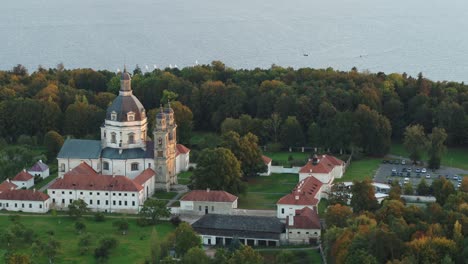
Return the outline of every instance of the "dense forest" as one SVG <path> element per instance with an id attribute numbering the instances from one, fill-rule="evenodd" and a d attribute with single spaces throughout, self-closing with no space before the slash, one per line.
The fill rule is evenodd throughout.
<path id="1" fill-rule="evenodd" d="M 428 134 L 435 127 L 444 128 L 448 135 L 447 145 L 468 146 L 468 86 L 463 83 L 430 81 L 419 74 L 416 78 L 402 74 L 393 74 L 361 72 L 354 68 L 347 72 L 330 69 L 284 68 L 273 65 L 270 69 L 236 70 L 225 66 L 222 62 L 215 61 L 210 65 L 201 65 L 179 69 L 175 68 L 143 73 L 138 66 L 132 71 L 132 86 L 135 94 L 141 101 L 151 117 L 155 115 L 161 103 L 172 101 L 180 131 L 179 141 L 188 145 L 191 131 L 235 131 L 242 135 L 251 132 L 259 137 L 260 144 L 278 147 L 318 147 L 333 151 L 348 151 L 352 148 L 369 155 L 379 156 L 387 153 L 392 140 L 401 140 L 406 126 L 420 123 Z M 30 74 L 21 64 L 8 71 L 0 71 L 0 142 L 13 143 L 25 138 L 41 143 L 45 134 L 52 130 L 64 135 L 82 138 L 96 138 L 105 115 L 106 108 L 117 94 L 120 86 L 119 74 L 104 70 L 97 71 L 90 69 L 67 69 L 61 64 L 53 69 L 39 68 Z"/>

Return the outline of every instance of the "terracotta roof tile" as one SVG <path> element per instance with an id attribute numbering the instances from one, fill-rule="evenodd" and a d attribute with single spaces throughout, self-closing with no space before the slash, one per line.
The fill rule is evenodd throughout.
<path id="1" fill-rule="evenodd" d="M 27 181 L 34 178 L 33 176 L 24 170 L 22 171 L 15 176 L 12 180 L 13 181 Z"/>
<path id="2" fill-rule="evenodd" d="M 149 168 L 145 170 L 134 179 L 133 181 L 140 185 L 142 185 L 148 181 L 151 178 L 157 174 L 150 168 Z"/>
<path id="3" fill-rule="evenodd" d="M 291 193 L 284 196 L 278 200 L 277 204 L 305 205 L 317 205 L 319 201 L 316 197 L 320 189 L 324 184 L 313 176 L 310 176 L 303 180 L 298 183 Z"/>
<path id="4" fill-rule="evenodd" d="M 0 184 L 0 193 L 5 191 L 10 190 L 13 188 L 14 189 L 16 189 L 18 186 L 11 182 L 7 180 L 6 180 Z"/>
<path id="5" fill-rule="evenodd" d="M 65 174 L 65 175 L 69 174 L 70 175 L 97 175 L 98 173 L 90 166 L 85 162 L 82 162 L 77 166 Z"/>
<path id="6" fill-rule="evenodd" d="M 177 144 L 176 147 L 176 149 L 177 153 L 184 154 L 186 154 L 190 152 L 190 149 L 185 146 L 181 144 Z"/>
<path id="7" fill-rule="evenodd" d="M 185 195 L 179 200 L 184 201 L 199 201 L 220 202 L 233 202 L 239 198 L 225 191 L 200 190 L 193 190 Z"/>
<path id="8" fill-rule="evenodd" d="M 292 226 L 288 224 L 288 227 L 290 227 L 302 229 L 321 229 L 320 221 L 319 217 L 316 212 L 308 207 L 304 207 L 304 208 L 300 210 L 296 210 L 296 214 L 294 217 L 294 221 Z M 289 223 L 289 219 L 286 219 L 286 223 Z M 292 216 L 288 216 L 288 218 L 290 217 Z"/>
<path id="9" fill-rule="evenodd" d="M 262 155 L 262 158 L 265 165 L 268 165 L 272 160 L 272 159 L 264 155 Z"/>
<path id="10" fill-rule="evenodd" d="M 20 190 L 11 190 L 5 191 L 0 193 L 0 200 L 12 200 L 31 201 L 44 201 L 50 198 L 49 197 L 48 195 L 39 191 L 31 190 L 24 190 L 18 189 Z"/>
<path id="11" fill-rule="evenodd" d="M 332 156 L 326 155 L 323 155 L 319 156 L 319 163 L 314 165 L 311 159 L 300 170 L 299 173 L 324 173 L 326 174 L 331 172 L 335 166 L 343 165 L 345 163 L 344 162 Z"/>

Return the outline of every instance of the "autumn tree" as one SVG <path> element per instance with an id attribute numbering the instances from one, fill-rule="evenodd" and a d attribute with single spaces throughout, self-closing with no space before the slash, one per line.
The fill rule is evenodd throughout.
<path id="1" fill-rule="evenodd" d="M 191 178 L 191 184 L 193 189 L 203 189 L 210 188 L 214 190 L 224 190 L 236 195 L 245 191 L 245 185 L 242 181 L 242 176 L 240 163 L 235 156 L 229 149 L 223 148 L 217 148 L 213 149 L 206 149 L 201 152 L 198 161 L 196 169 L 195 169 Z"/>
<path id="2" fill-rule="evenodd" d="M 212 263 L 210 258 L 208 257 L 203 249 L 199 247 L 191 247 L 187 252 L 182 259 L 182 263 L 185 264 L 208 264 Z"/>
<path id="3" fill-rule="evenodd" d="M 421 160 L 422 154 L 426 150 L 427 144 L 427 138 L 425 134 L 424 129 L 421 125 L 411 125 L 406 128 L 404 134 L 404 142 L 403 144 L 406 150 L 408 151 L 410 159 L 414 162 Z"/>
<path id="4" fill-rule="evenodd" d="M 230 264 L 236 264 L 240 263 L 247 264 L 263 264 L 263 259 L 261 255 L 256 251 L 255 251 L 249 246 L 242 246 L 241 248 L 234 252 L 234 253 L 227 263 Z"/>
<path id="5" fill-rule="evenodd" d="M 351 202 L 351 206 L 354 212 L 358 213 L 366 210 L 369 211 L 373 211 L 377 209 L 378 205 L 377 200 L 375 196 L 375 190 L 373 185 L 372 185 L 370 180 L 367 179 L 362 181 L 354 181 L 351 190 L 352 195 Z"/>
<path id="6" fill-rule="evenodd" d="M 325 220 L 328 227 L 334 226 L 339 227 L 346 227 L 347 225 L 347 220 L 352 216 L 352 212 L 350 208 L 347 206 L 339 204 L 335 204 L 328 207 L 326 212 L 325 215 Z"/>
<path id="7" fill-rule="evenodd" d="M 447 150 L 444 144 L 447 138 L 447 133 L 446 135 L 445 129 L 441 128 L 433 127 L 432 132 L 429 136 L 429 142 L 428 153 L 429 159 L 428 164 L 429 168 L 434 169 L 439 169 L 440 167 L 442 157 L 443 153 Z"/>
<path id="8" fill-rule="evenodd" d="M 201 239 L 188 223 L 184 222 L 183 222 L 176 228 L 175 233 L 175 249 L 176 253 L 178 256 L 182 256 L 188 252 L 190 248 L 197 248 L 201 247 Z"/>

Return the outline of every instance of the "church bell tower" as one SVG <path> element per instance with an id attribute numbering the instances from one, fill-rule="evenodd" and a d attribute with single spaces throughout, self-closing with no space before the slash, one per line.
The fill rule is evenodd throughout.
<path id="1" fill-rule="evenodd" d="M 160 111 L 156 116 L 156 123 L 153 134 L 154 138 L 154 158 L 155 168 L 157 176 L 156 180 L 158 184 L 164 184 L 167 191 L 169 191 L 171 185 L 177 184 L 177 178 L 175 165 L 176 159 L 176 128 L 177 126 L 174 121 L 174 112 L 168 103 L 167 107 L 163 109 L 161 105 Z"/>

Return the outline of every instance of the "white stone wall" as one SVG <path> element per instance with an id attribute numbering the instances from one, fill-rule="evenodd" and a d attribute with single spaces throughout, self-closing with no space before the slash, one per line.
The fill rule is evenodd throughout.
<path id="1" fill-rule="evenodd" d="M 189 167 L 189 153 L 185 154 L 180 153 L 180 154 L 176 156 L 176 174 L 181 173 L 179 172 L 187 171 Z"/>
<path id="2" fill-rule="evenodd" d="M 50 205 L 50 199 L 45 200 L 47 201 L 34 201 L 12 200 L 0 200 L 0 210 L 15 211 L 29 212 L 36 213 L 44 213 L 48 212 Z"/>
<path id="3" fill-rule="evenodd" d="M 286 168 L 282 166 L 271 166 L 271 173 L 287 173 L 296 174 L 300 172 L 301 167 L 298 167 Z"/>
<path id="4" fill-rule="evenodd" d="M 46 169 L 46 170 L 42 172 L 32 171 L 28 171 L 28 173 L 34 176 L 39 176 L 44 179 L 45 178 L 46 178 L 50 175 L 49 170 L 50 169 Z"/>
<path id="5" fill-rule="evenodd" d="M 287 232 L 288 242 L 292 244 L 308 244 L 310 238 L 319 238 L 320 236 L 321 230 L 319 229 L 305 229 L 291 228 L 287 228 L 286 231 Z"/>
<path id="6" fill-rule="evenodd" d="M 84 159 L 62 158 L 58 158 L 58 176 L 60 177 L 82 163 L 83 162 L 87 163 L 90 166 L 96 171 L 101 171 L 101 164 L 100 159 Z"/>
<path id="7" fill-rule="evenodd" d="M 12 180 L 11 182 L 19 187 L 16 189 L 21 189 L 23 188 L 28 189 L 34 186 L 34 178 L 29 179 L 31 180 L 25 181 L 14 181 Z"/>
<path id="8" fill-rule="evenodd" d="M 286 219 L 287 216 L 295 215 L 295 211 L 298 210 L 300 210 L 306 207 L 308 207 L 313 210 L 317 210 L 314 206 L 310 205 L 309 206 L 299 205 L 290 205 L 278 204 L 277 207 L 277 218 L 282 219 Z"/>
<path id="9" fill-rule="evenodd" d="M 92 211 L 112 212 L 131 213 L 138 213 L 140 207 L 143 203 L 145 199 L 143 189 L 139 192 L 128 192 L 92 190 L 72 190 L 52 189 L 48 189 L 48 194 L 50 198 L 51 207 L 60 210 L 66 210 L 69 204 L 78 199 L 84 200 Z"/>
<path id="10" fill-rule="evenodd" d="M 205 214 L 207 208 L 209 214 L 232 214 L 233 209 L 237 208 L 237 200 L 233 202 L 210 202 L 188 201 L 180 201 L 180 213 Z"/>
<path id="11" fill-rule="evenodd" d="M 315 173 L 311 172 L 313 173 L 299 173 L 299 181 L 301 181 L 306 178 L 312 176 L 313 176 L 317 179 L 321 181 L 322 183 L 326 183 L 330 182 L 333 178 L 332 172 L 328 173 L 329 174 L 319 173 Z"/>
<path id="12" fill-rule="evenodd" d="M 258 174 L 261 176 L 269 176 L 271 175 L 271 171 L 272 165 L 271 167 L 271 162 L 267 164 L 267 171 L 263 173 Z"/>
<path id="13" fill-rule="evenodd" d="M 129 148 L 136 148 L 140 147 L 142 148 L 146 147 L 147 123 L 147 119 L 145 118 L 141 121 L 125 122 L 121 122 L 106 120 L 104 127 L 101 127 L 101 140 L 103 148 L 107 147 L 128 149 Z M 134 143 L 132 144 L 129 143 L 129 135 L 132 133 L 134 136 Z M 115 133 L 116 137 L 115 143 L 112 143 L 112 133 Z"/>

